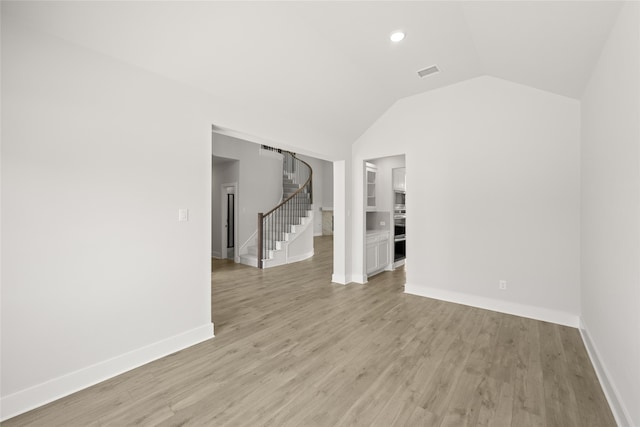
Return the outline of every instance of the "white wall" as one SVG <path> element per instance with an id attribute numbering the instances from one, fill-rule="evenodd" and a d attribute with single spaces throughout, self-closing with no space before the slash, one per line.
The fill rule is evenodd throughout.
<path id="1" fill-rule="evenodd" d="M 212 173 L 212 256 L 219 258 L 226 258 L 226 253 L 223 252 L 222 243 L 223 238 L 222 225 L 223 218 L 226 218 L 223 213 L 223 194 L 222 184 L 233 183 L 239 183 L 239 160 L 223 160 L 215 156 Z M 238 226 L 236 223 L 236 232 Z M 226 191 L 224 197 L 226 199 Z"/>
<path id="2" fill-rule="evenodd" d="M 332 282 L 342 284 L 346 284 L 353 281 L 352 259 L 352 251 L 353 247 L 351 237 L 352 233 L 351 214 L 351 198 L 353 195 L 351 188 L 348 184 L 351 173 L 351 163 L 345 160 L 333 161 L 334 197 L 334 234 L 333 239 L 334 243 L 333 264 Z M 340 216 L 340 212 L 345 213 Z"/>
<path id="3" fill-rule="evenodd" d="M 332 162 L 324 161 L 322 167 L 322 183 L 323 189 L 322 200 L 322 204 L 321 204 L 323 208 L 333 208 L 333 166 Z"/>
<path id="4" fill-rule="evenodd" d="M 211 214 L 211 124 L 261 136 L 296 151 L 335 159 L 349 159 L 348 146 L 287 117 L 275 117 L 264 109 L 255 114 L 241 106 L 226 104 L 193 89 L 13 22 L 9 10 L 22 4 L 2 2 L 2 195 L 1 396 L 2 420 L 212 336 L 210 288 Z M 177 222 L 178 208 L 189 208 L 189 222 Z M 338 255 L 348 252 L 347 238 L 336 240 Z M 344 278 L 346 266 L 339 263 L 335 276 Z"/>
<path id="5" fill-rule="evenodd" d="M 581 219 L 582 287 L 582 312 L 583 332 L 604 386 L 620 425 L 640 425 L 640 309 L 640 100 L 639 75 L 640 36 L 639 3 L 626 3 L 621 10 L 582 99 L 582 215 Z"/>
<path id="6" fill-rule="evenodd" d="M 282 165 L 282 156 L 277 153 L 260 149 L 260 145 L 229 136 L 213 133 L 213 155 L 221 157 L 239 160 L 238 211 L 238 241 L 235 246 L 239 249 L 257 230 L 257 214 L 267 212 L 281 202 L 283 190 L 282 183 L 283 172 Z"/>
<path id="7" fill-rule="evenodd" d="M 407 226 L 413 237 L 407 241 L 407 291 L 576 326 L 579 307 L 579 105 L 577 101 L 490 77 L 481 77 L 438 90 L 400 100 L 385 113 L 353 146 L 353 213 L 353 270 L 363 272 L 363 160 L 406 153 L 407 187 L 412 192 L 407 201 Z M 508 280 L 508 288 L 505 292 L 498 289 L 500 279 Z"/>
<path id="8" fill-rule="evenodd" d="M 192 95 L 167 81 L 88 52 L 78 55 L 77 48 L 21 31 L 4 21 L 2 31 L 2 364 L 2 418 L 212 336 L 210 293 L 210 183 L 211 151 L 207 121 L 185 108 Z M 189 222 L 178 222 L 178 208 L 189 208 Z"/>

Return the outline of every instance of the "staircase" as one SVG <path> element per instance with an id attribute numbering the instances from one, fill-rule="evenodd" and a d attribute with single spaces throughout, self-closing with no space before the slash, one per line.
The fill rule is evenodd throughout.
<path id="1" fill-rule="evenodd" d="M 283 172 L 283 201 L 292 196 L 300 187 L 300 185 L 295 183 L 293 179 L 289 177 L 289 174 L 285 172 L 284 174 Z"/>
<path id="2" fill-rule="evenodd" d="M 278 150 L 283 156 L 283 195 L 281 203 L 265 214 L 258 213 L 258 228 L 253 243 L 248 246 L 245 253 L 240 254 L 241 263 L 260 268 L 267 268 L 299 261 L 311 257 L 313 253 L 313 230 L 312 191 L 312 169 L 307 163 L 299 159 L 292 153 L 282 150 Z"/>

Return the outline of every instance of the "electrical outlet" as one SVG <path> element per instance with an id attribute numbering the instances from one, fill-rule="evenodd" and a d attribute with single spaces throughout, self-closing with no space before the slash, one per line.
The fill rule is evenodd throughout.
<path id="1" fill-rule="evenodd" d="M 380 221 L 380 226 L 385 226 L 386 224 L 386 222 L 384 221 Z"/>
<path id="2" fill-rule="evenodd" d="M 499 289 L 502 290 L 506 290 L 507 288 L 507 281 L 505 280 L 500 280 L 499 283 Z"/>

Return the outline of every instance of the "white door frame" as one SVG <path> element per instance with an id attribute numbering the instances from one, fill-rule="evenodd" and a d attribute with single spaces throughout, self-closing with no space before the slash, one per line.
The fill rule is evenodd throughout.
<path id="1" fill-rule="evenodd" d="M 234 261 L 239 263 L 238 244 L 238 182 L 233 182 L 231 183 L 224 183 L 220 185 L 221 197 L 221 259 L 227 259 L 227 235 L 226 226 L 227 204 L 227 199 L 226 195 L 231 193 L 227 193 L 227 188 L 233 187 L 234 201 L 234 239 L 235 243 L 234 252 Z"/>

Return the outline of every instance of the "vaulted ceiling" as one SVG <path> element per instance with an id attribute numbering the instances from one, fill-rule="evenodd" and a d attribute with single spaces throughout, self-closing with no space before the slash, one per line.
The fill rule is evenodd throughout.
<path id="1" fill-rule="evenodd" d="M 140 67 L 200 89 L 231 105 L 247 105 L 290 117 L 315 128 L 328 126 L 345 141 L 353 141 L 398 99 L 483 75 L 493 76 L 576 99 L 580 98 L 603 45 L 620 9 L 620 3 L 615 1 L 515 2 L 419 2 L 273 2 L 26 2 L 2 8 L 5 17 Z M 442 72 L 420 79 L 416 72 L 436 63 Z M 389 41 L 389 33 L 400 28 L 406 33 L 406 39 L 397 44 Z"/>

